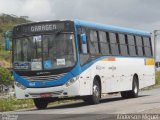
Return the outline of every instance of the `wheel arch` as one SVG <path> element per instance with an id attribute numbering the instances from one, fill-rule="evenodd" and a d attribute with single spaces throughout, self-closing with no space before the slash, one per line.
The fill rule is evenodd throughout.
<path id="1" fill-rule="evenodd" d="M 137 73 L 135 73 L 133 77 L 133 81 L 135 77 L 136 79 L 136 81 L 138 84 L 139 87 L 139 77 Z"/>
<path id="2" fill-rule="evenodd" d="M 99 75 L 96 75 L 94 78 L 93 84 L 95 80 L 99 83 L 100 87 L 100 91 L 102 94 L 102 84 L 101 79 Z"/>

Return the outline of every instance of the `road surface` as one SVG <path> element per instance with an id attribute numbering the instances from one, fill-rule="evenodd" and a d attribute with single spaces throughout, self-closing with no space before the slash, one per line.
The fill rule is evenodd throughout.
<path id="1" fill-rule="evenodd" d="M 138 98 L 128 99 L 122 99 L 120 95 L 112 96 L 110 96 L 104 99 L 102 99 L 100 104 L 94 105 L 88 105 L 83 102 L 84 101 L 78 101 L 69 103 L 59 104 L 61 105 L 48 106 L 48 108 L 44 110 L 37 110 L 36 108 L 25 110 L 21 110 L 8 113 L 11 114 L 18 114 L 18 120 L 82 120 L 104 120 L 117 119 L 117 115 L 122 114 L 133 114 L 131 113 L 138 114 L 159 114 L 159 118 L 157 119 L 160 119 L 160 88 L 159 88 L 151 90 L 141 91 L 139 96 Z"/>

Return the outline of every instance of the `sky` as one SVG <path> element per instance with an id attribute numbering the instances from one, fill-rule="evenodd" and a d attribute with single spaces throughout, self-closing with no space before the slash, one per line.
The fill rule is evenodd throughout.
<path id="1" fill-rule="evenodd" d="M 0 13 L 14 14 L 18 16 L 28 16 L 31 20 L 36 21 L 50 20 L 61 19 L 79 19 L 96 22 L 100 23 L 109 24 L 125 27 L 141 29 L 147 31 L 151 31 L 151 32 L 155 29 L 159 29 L 160 23 L 160 0 L 0 0 Z"/>
<path id="2" fill-rule="evenodd" d="M 64 19 L 78 19 L 90 21 L 104 24 L 108 24 L 125 27 L 143 30 L 146 31 L 152 32 L 155 30 L 160 30 L 160 0 L 0 0 L 0 13 L 13 14 L 19 16 L 28 16 L 30 20 L 37 21 L 51 20 Z M 160 50 L 158 52 L 160 55 Z"/>

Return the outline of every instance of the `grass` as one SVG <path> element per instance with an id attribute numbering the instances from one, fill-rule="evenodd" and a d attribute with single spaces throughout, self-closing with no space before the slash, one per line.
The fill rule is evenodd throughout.
<path id="1" fill-rule="evenodd" d="M 19 100 L 14 97 L 10 97 L 8 98 L 4 98 L 0 99 L 0 112 L 13 111 L 17 110 L 22 109 L 32 108 L 35 107 L 34 103 L 32 99 L 23 99 Z M 62 100 L 58 101 L 49 103 L 49 105 L 55 105 L 68 102 L 73 101 L 74 100 Z"/>
<path id="2" fill-rule="evenodd" d="M 11 52 L 9 51 L 0 51 L 0 60 L 10 61 L 11 59 Z"/>
<path id="3" fill-rule="evenodd" d="M 0 112 L 9 111 L 18 110 L 19 109 L 30 108 L 34 107 L 34 104 L 32 99 L 18 100 L 14 97 L 10 97 L 8 98 L 4 98 L 0 99 Z"/>

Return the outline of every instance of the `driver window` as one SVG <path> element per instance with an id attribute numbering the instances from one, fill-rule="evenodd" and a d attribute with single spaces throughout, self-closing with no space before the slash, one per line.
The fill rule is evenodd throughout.
<path id="1" fill-rule="evenodd" d="M 83 34 L 79 35 L 78 34 L 79 42 L 79 49 L 81 54 L 88 54 L 88 49 L 87 40 L 87 36 L 84 36 L 83 38 Z M 86 41 L 85 43 L 82 39 L 84 38 L 85 39 L 84 37 L 86 37 Z"/>

